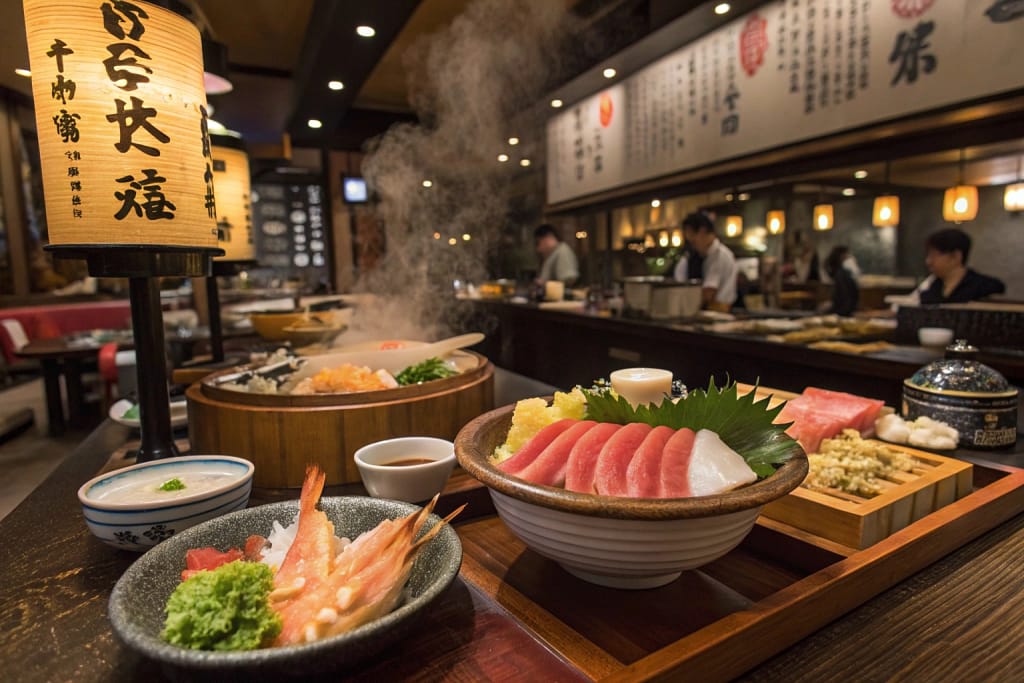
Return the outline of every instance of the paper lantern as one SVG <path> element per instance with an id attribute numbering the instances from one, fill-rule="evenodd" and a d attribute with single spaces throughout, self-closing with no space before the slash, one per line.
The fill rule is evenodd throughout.
<path id="1" fill-rule="evenodd" d="M 957 185 L 946 190 L 943 203 L 943 216 L 946 221 L 955 222 L 961 222 L 973 220 L 977 216 L 978 206 L 978 194 L 976 186 L 968 185 Z"/>
<path id="2" fill-rule="evenodd" d="M 658 243 L 660 247 L 668 247 L 670 243 L 670 239 L 668 231 L 660 231 L 658 239 Z"/>
<path id="3" fill-rule="evenodd" d="M 212 140 L 213 165 L 217 212 L 218 244 L 226 253 L 217 259 L 226 261 L 251 260 L 255 258 L 252 230 L 250 170 L 248 157 L 240 139 L 228 136 L 213 135 Z"/>
<path id="4" fill-rule="evenodd" d="M 89 0 L 24 0 L 24 10 L 50 243 L 54 245 L 151 245 L 216 249 L 217 233 L 211 150 L 207 130 L 201 41 L 198 29 L 180 15 L 143 1 L 124 2 Z"/>
<path id="5" fill-rule="evenodd" d="M 767 213 L 766 224 L 769 232 L 774 235 L 785 233 L 785 212 L 782 210 L 772 210 Z"/>
<path id="6" fill-rule="evenodd" d="M 894 195 L 883 195 L 876 198 L 874 202 L 872 217 L 872 224 L 877 227 L 893 227 L 899 225 L 900 211 L 899 197 Z"/>
<path id="7" fill-rule="evenodd" d="M 1007 185 L 1004 195 L 1004 206 L 1005 210 L 1013 212 L 1024 211 L 1024 182 Z"/>
<path id="8" fill-rule="evenodd" d="M 832 229 L 834 222 L 834 213 L 832 204 L 817 204 L 813 210 L 813 221 L 814 229 L 820 231 L 824 231 Z"/>
<path id="9" fill-rule="evenodd" d="M 741 216 L 737 215 L 731 215 L 726 217 L 725 233 L 727 237 L 735 237 L 740 235 L 743 230 L 743 220 Z"/>

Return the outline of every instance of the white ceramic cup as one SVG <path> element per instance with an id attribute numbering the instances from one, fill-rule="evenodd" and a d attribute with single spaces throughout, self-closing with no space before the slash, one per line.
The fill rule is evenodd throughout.
<path id="1" fill-rule="evenodd" d="M 549 280 L 544 283 L 545 289 L 544 297 L 546 301 L 561 301 L 564 299 L 565 291 L 565 286 L 563 282 L 554 280 Z"/>
<path id="2" fill-rule="evenodd" d="M 923 327 L 918 330 L 918 335 L 919 341 L 922 346 L 938 347 L 944 347 L 952 343 L 954 335 L 954 330 L 947 328 L 927 327 Z"/>
<path id="3" fill-rule="evenodd" d="M 426 437 L 403 437 L 371 443 L 357 450 L 354 457 L 364 485 L 371 496 L 409 502 L 421 502 L 429 499 L 444 488 L 456 462 L 453 443 L 440 438 Z M 407 459 L 426 459 L 432 462 L 412 465 L 387 465 Z"/>

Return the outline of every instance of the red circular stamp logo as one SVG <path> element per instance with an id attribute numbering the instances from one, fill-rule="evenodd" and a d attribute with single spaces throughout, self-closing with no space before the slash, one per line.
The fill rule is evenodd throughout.
<path id="1" fill-rule="evenodd" d="M 741 31 L 739 45 L 741 64 L 748 76 L 753 76 L 764 62 L 764 55 L 768 48 L 767 27 L 767 21 L 755 12 L 746 21 Z"/>
<path id="2" fill-rule="evenodd" d="M 600 96 L 599 105 L 599 117 L 600 123 L 603 128 L 608 128 L 611 123 L 613 115 L 613 101 L 611 97 L 608 93 L 604 93 Z"/>
<path id="3" fill-rule="evenodd" d="M 920 16 L 934 4 L 934 0 L 891 0 L 891 5 L 893 13 L 902 18 L 915 18 Z"/>

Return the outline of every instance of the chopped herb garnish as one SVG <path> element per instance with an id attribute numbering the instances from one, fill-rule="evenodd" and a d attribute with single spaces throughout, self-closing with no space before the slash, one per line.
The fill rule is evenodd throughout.
<path id="1" fill-rule="evenodd" d="M 401 371 L 395 378 L 401 386 L 421 383 L 450 377 L 459 373 L 448 367 L 442 359 L 434 357 L 408 367 Z"/>
<path id="2" fill-rule="evenodd" d="M 174 491 L 186 489 L 186 486 L 179 478 L 172 478 L 159 486 L 159 490 L 164 491 Z"/>

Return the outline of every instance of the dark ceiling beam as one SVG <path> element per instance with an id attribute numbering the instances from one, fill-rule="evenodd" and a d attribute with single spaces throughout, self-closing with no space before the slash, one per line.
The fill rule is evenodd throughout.
<path id="1" fill-rule="evenodd" d="M 289 119 L 288 129 L 296 146 L 326 147 L 333 139 L 363 84 L 419 4 L 419 0 L 389 0 L 385 2 L 343 2 L 331 0 L 315 0 L 306 37 L 294 76 L 293 112 Z M 362 38 L 355 33 L 356 26 L 364 24 L 374 27 L 376 34 L 373 38 Z M 345 83 L 342 91 L 330 91 L 327 86 L 328 81 L 337 79 Z M 322 120 L 324 127 L 316 131 L 306 125 L 311 118 Z"/>

